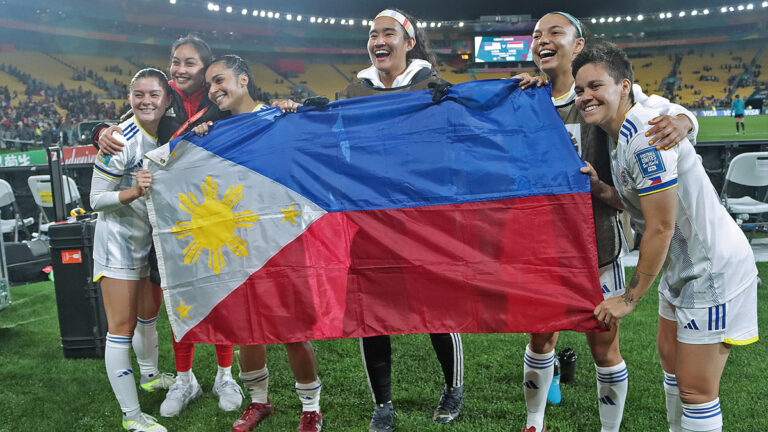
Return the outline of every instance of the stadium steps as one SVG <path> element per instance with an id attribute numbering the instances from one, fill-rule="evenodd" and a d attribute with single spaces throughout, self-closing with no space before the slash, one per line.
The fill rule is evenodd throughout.
<path id="1" fill-rule="evenodd" d="M 92 70 L 107 81 L 112 82 L 115 80 L 124 84 L 129 84 L 134 72 L 138 70 L 136 66 L 119 57 L 98 56 L 94 55 L 64 54 L 59 54 L 58 58 L 81 70 L 84 67 Z M 123 70 L 123 74 L 107 71 L 106 67 L 117 66 Z"/>
<path id="2" fill-rule="evenodd" d="M 62 83 L 66 89 L 75 90 L 81 87 L 83 91 L 90 91 L 98 95 L 103 95 L 104 93 L 101 89 L 86 81 L 75 81 L 71 79 L 72 71 L 73 70 L 39 51 L 24 51 L 20 50 L 13 52 L 0 52 L 0 63 L 12 64 L 21 71 L 30 75 L 37 80 L 55 87 Z"/>
<path id="3" fill-rule="evenodd" d="M 331 68 L 336 71 L 339 75 L 341 75 L 343 79 L 344 79 L 350 84 L 353 82 L 351 78 L 348 76 L 335 65 L 334 64 L 330 64 Z"/>

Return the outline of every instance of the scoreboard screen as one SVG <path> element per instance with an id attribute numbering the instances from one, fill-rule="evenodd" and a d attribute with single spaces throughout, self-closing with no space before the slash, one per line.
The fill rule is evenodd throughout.
<path id="1" fill-rule="evenodd" d="M 510 62 L 533 61 L 531 50 L 532 36 L 517 35 L 515 36 L 475 36 L 475 45 L 474 49 L 475 55 L 475 62 L 479 63 L 488 62 Z"/>

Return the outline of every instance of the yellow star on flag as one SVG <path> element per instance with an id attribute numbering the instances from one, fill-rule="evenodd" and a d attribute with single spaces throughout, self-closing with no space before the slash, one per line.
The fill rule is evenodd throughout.
<path id="1" fill-rule="evenodd" d="M 294 210 L 294 207 L 295 203 L 292 203 L 292 204 L 289 209 L 282 209 L 281 207 L 281 211 L 284 213 L 284 217 L 281 223 L 286 221 L 290 221 L 294 226 L 296 226 L 296 222 L 295 220 L 296 216 L 300 215 L 301 213 L 300 211 Z"/>
<path id="2" fill-rule="evenodd" d="M 184 318 L 190 319 L 188 312 L 191 307 L 192 306 L 187 306 L 182 302 L 184 301 L 180 299 L 180 306 L 175 308 L 174 309 L 178 311 L 179 315 L 179 319 L 181 320 Z"/>

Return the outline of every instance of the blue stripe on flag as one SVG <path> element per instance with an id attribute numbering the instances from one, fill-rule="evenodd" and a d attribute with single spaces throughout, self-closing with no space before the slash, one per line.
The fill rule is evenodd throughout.
<path id="1" fill-rule="evenodd" d="M 551 101 L 548 87 L 521 92 L 517 80 L 483 80 L 452 86 L 440 103 L 433 103 L 431 91 L 411 91 L 338 101 L 321 108 L 300 108 L 298 114 L 281 114 L 277 108 L 235 116 L 220 121 L 205 138 L 190 133 L 179 138 L 261 174 L 299 193 L 327 211 L 372 210 L 455 204 L 542 195 L 590 192 L 588 177 L 580 173 L 581 161 Z"/>

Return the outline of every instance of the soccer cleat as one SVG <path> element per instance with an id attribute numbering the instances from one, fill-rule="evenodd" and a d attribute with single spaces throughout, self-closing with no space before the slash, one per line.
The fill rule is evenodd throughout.
<path id="1" fill-rule="evenodd" d="M 173 417 L 177 415 L 193 400 L 202 395 L 202 390 L 193 374 L 190 371 L 191 379 L 190 383 L 184 383 L 178 375 L 175 382 L 170 388 L 165 398 L 160 407 L 160 415 L 164 417 Z"/>
<path id="2" fill-rule="evenodd" d="M 139 413 L 134 419 L 130 420 L 124 418 L 122 425 L 125 430 L 136 432 L 167 432 L 166 428 L 159 424 L 155 418 L 144 413 Z"/>
<path id="3" fill-rule="evenodd" d="M 533 426 L 530 427 L 526 429 L 525 427 L 522 431 L 523 432 L 537 432 L 537 429 Z M 543 429 L 541 432 L 547 432 L 546 427 L 545 425 Z"/>
<path id="4" fill-rule="evenodd" d="M 384 404 L 376 404 L 371 419 L 368 432 L 390 432 L 395 430 L 394 422 L 395 414 L 394 408 L 392 402 L 388 402 Z"/>
<path id="5" fill-rule="evenodd" d="M 169 389 L 175 382 L 175 378 L 172 374 L 168 373 L 161 373 L 150 377 L 146 377 L 142 375 L 140 379 L 140 388 L 147 392 L 152 392 L 156 390 L 165 389 Z"/>
<path id="6" fill-rule="evenodd" d="M 297 432 L 320 432 L 322 428 L 322 414 L 317 411 L 306 411 L 301 414 L 300 423 L 298 427 Z"/>
<path id="7" fill-rule="evenodd" d="M 240 418 L 233 423 L 232 428 L 233 432 L 245 432 L 254 429 L 260 422 L 262 420 L 274 413 L 274 408 L 268 399 L 267 403 L 250 403 Z"/>
<path id="8" fill-rule="evenodd" d="M 450 422 L 457 418 L 460 413 L 463 401 L 463 386 L 455 387 L 451 387 L 445 386 L 438 405 L 434 413 L 433 418 L 434 421 L 445 424 Z"/>
<path id="9" fill-rule="evenodd" d="M 231 376 L 225 376 L 216 379 L 212 391 L 213 394 L 218 396 L 219 400 L 219 407 L 225 411 L 234 411 L 239 409 L 242 403 L 243 397 L 243 393 L 239 385 L 233 380 Z"/>

